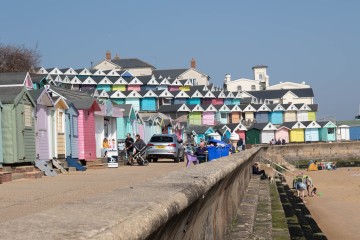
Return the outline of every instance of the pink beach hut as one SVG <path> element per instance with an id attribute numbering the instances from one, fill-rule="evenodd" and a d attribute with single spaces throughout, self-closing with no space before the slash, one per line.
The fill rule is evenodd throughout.
<path id="1" fill-rule="evenodd" d="M 289 129 L 289 128 L 285 126 L 282 126 L 278 128 L 275 132 L 275 138 L 276 140 L 281 139 L 279 140 L 285 139 L 285 142 L 288 143 L 289 143 L 289 133 L 291 129 Z"/>
<path id="2" fill-rule="evenodd" d="M 217 111 L 217 109 L 211 104 L 207 105 L 203 104 L 201 107 L 205 110 L 204 111 L 202 115 L 202 124 L 205 125 L 214 126 L 215 124 L 215 115 Z"/>
<path id="3" fill-rule="evenodd" d="M 79 112 L 78 121 L 78 136 L 79 158 L 88 161 L 92 161 L 96 160 L 96 155 L 95 122 L 95 111 L 101 111 L 100 107 L 96 100 L 90 97 L 83 97 L 76 99 L 69 99 L 74 105 Z"/>

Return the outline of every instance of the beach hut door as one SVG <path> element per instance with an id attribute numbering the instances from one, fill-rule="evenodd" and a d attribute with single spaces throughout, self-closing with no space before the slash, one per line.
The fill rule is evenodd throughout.
<path id="1" fill-rule="evenodd" d="M 16 120 L 17 138 L 17 142 L 13 144 L 16 144 L 16 147 L 18 159 L 19 161 L 23 161 L 25 160 L 24 143 L 25 130 L 24 123 L 24 105 L 20 104 L 18 104 L 18 106 L 16 108 Z"/>

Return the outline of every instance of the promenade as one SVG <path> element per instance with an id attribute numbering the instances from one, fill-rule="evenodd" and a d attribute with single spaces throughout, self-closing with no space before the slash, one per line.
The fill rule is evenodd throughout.
<path id="1" fill-rule="evenodd" d="M 88 170 L 84 172 L 71 172 L 68 174 L 60 174 L 55 177 L 45 177 L 38 179 L 24 179 L 14 181 L 0 185 L 0 239 L 27 239 L 34 235 L 28 235 L 27 230 L 36 232 L 36 229 L 31 229 L 33 222 L 40 216 L 45 223 L 47 214 L 50 220 L 52 217 L 49 213 L 54 212 L 59 213 L 63 208 L 65 218 L 69 222 L 75 222 L 72 220 L 80 217 L 76 213 L 66 212 L 66 206 L 88 201 L 88 199 L 92 199 L 119 191 L 126 193 L 137 186 L 171 173 L 178 170 L 185 169 L 185 162 L 175 163 L 173 161 L 159 160 L 159 163 L 151 163 L 147 166 L 126 166 L 118 168 L 112 168 Z M 115 203 L 113 198 L 108 200 L 118 205 L 117 209 L 123 209 L 122 202 L 126 201 L 126 196 L 121 196 L 122 199 Z M 23 223 L 28 222 L 30 226 L 18 226 L 17 223 Z M 64 221 L 64 226 L 53 226 L 53 228 L 63 228 L 68 227 Z M 64 236 L 64 240 L 72 237 Z M 17 230 L 21 227 L 22 233 Z M 78 228 L 82 227 L 80 222 Z M 107 203 L 98 203 L 106 205 Z M 101 216 L 98 220 L 101 221 Z"/>

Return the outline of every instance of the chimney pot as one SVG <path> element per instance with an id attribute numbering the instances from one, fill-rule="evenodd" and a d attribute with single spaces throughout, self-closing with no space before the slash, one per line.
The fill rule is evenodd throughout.
<path id="1" fill-rule="evenodd" d="M 111 52 L 108 50 L 107 49 L 106 56 L 106 60 L 111 60 Z"/>
<path id="2" fill-rule="evenodd" d="M 196 68 L 196 60 L 193 58 L 192 57 L 191 64 L 191 68 L 195 68 L 194 69 Z"/>

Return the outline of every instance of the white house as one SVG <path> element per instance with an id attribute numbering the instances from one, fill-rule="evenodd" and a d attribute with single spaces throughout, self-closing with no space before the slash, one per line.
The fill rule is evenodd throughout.
<path id="1" fill-rule="evenodd" d="M 117 54 L 114 59 L 111 59 L 111 55 L 110 51 L 106 51 L 106 59 L 100 62 L 93 67 L 95 69 L 101 70 L 103 71 L 116 69 L 114 70 L 131 70 L 132 75 L 134 76 L 138 76 L 151 75 L 153 70 L 155 69 L 155 67 L 139 59 L 135 58 L 120 59 L 120 58 Z"/>
<path id="2" fill-rule="evenodd" d="M 267 74 L 267 66 L 263 65 L 258 65 L 251 68 L 253 69 L 254 79 L 250 79 L 242 78 L 235 80 L 231 80 L 231 75 L 227 74 L 225 77 L 224 82 L 225 86 L 228 91 L 232 91 L 236 92 L 241 91 L 255 91 L 262 90 L 266 89 L 269 85 L 269 77 Z"/>

